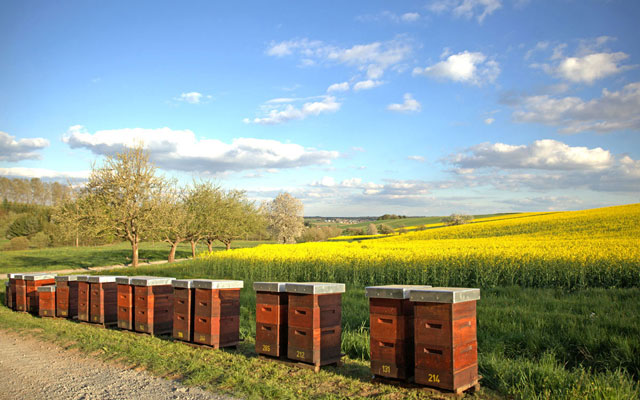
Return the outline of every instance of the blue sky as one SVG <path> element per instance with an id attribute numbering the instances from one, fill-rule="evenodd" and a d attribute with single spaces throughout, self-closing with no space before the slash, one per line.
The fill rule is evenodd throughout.
<path id="1" fill-rule="evenodd" d="M 637 23 L 640 19 L 640 2 L 608 0 L 438 0 L 415 2 L 367 1 L 285 2 L 235 2 L 3 1 L 0 9 L 0 176 L 82 181 L 94 161 L 141 140 L 162 172 L 187 184 L 194 178 L 213 179 L 228 188 L 246 189 L 250 197 L 261 202 L 287 190 L 305 203 L 305 215 L 355 216 L 394 213 L 413 215 L 580 209 L 640 201 L 640 52 Z"/>

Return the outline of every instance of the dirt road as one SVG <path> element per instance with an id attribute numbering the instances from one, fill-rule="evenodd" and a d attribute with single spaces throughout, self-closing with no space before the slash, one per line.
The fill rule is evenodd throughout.
<path id="1" fill-rule="evenodd" d="M 129 399 L 133 400 L 152 399 L 216 399 L 232 400 L 231 397 L 218 395 L 196 388 L 188 388 L 175 381 L 155 377 L 144 371 L 138 371 L 113 363 L 108 363 L 92 358 L 73 350 L 66 350 L 54 344 L 0 329 L 0 374 L 1 378 L 0 399 Z"/>

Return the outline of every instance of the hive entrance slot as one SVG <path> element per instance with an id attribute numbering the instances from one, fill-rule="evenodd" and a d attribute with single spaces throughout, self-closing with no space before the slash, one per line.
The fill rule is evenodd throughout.
<path id="1" fill-rule="evenodd" d="M 431 349 L 425 348 L 424 351 L 424 353 L 431 354 L 443 355 L 443 351 L 441 350 L 435 349 Z"/>
<path id="2" fill-rule="evenodd" d="M 425 323 L 425 328 L 432 329 L 442 329 L 442 324 L 429 323 Z"/>

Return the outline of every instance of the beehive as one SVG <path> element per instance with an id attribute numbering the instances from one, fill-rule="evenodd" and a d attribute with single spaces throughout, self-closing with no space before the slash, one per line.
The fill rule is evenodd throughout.
<path id="1" fill-rule="evenodd" d="M 320 366 L 339 362 L 341 355 L 341 295 L 345 290 L 345 285 L 338 283 L 326 283 L 312 282 L 310 283 L 286 283 L 285 290 L 288 294 L 288 339 L 287 354 L 289 359 Z"/>
<path id="2" fill-rule="evenodd" d="M 78 321 L 89 322 L 90 318 L 90 299 L 91 301 L 90 290 L 89 275 L 78 275 L 76 279 L 78 283 L 78 296 L 77 300 L 78 314 Z"/>
<path id="3" fill-rule="evenodd" d="M 38 308 L 38 315 L 41 317 L 56 317 L 56 286 L 52 285 L 48 285 L 46 286 L 41 286 L 37 287 L 39 305 Z"/>
<path id="4" fill-rule="evenodd" d="M 172 334 L 173 338 L 188 342 L 193 342 L 193 326 L 195 303 L 195 290 L 193 287 L 193 280 L 176 280 L 172 280 L 174 302 L 173 313 L 173 327 Z"/>
<path id="5" fill-rule="evenodd" d="M 157 277 L 131 277 L 130 284 L 134 287 L 135 331 L 147 333 L 154 335 L 168 334 L 172 334 L 173 310 L 173 288 L 171 283 L 175 278 Z"/>
<path id="6" fill-rule="evenodd" d="M 288 295 L 285 291 L 285 283 L 279 282 L 255 282 L 252 287 L 256 292 L 256 339 L 255 348 L 257 353 L 277 357 L 287 356 L 288 312 Z"/>
<path id="7" fill-rule="evenodd" d="M 5 293 L 4 304 L 6 307 L 10 307 L 9 304 L 9 299 L 11 296 L 11 291 L 10 282 L 7 280 L 5 283 Z"/>
<path id="8" fill-rule="evenodd" d="M 476 302 L 480 297 L 480 289 L 458 288 L 431 288 L 425 289 L 411 290 L 410 299 L 414 303 L 415 345 L 415 381 L 420 384 L 458 392 L 474 385 L 478 382 L 477 347 L 476 324 Z"/>
<path id="9" fill-rule="evenodd" d="M 239 343 L 240 290 L 244 285 L 242 281 L 226 280 L 193 280 L 195 292 L 194 325 L 194 342 L 211 346 L 215 348 L 235 346 Z"/>
<path id="10" fill-rule="evenodd" d="M 89 276 L 88 280 L 90 285 L 89 315 L 91 323 L 109 325 L 117 323 L 117 289 L 116 276 Z"/>
<path id="11" fill-rule="evenodd" d="M 32 274 L 23 274 L 22 276 L 24 280 L 24 293 L 26 297 L 26 306 L 25 310 L 29 312 L 37 315 L 39 306 L 37 287 L 55 284 L 55 274 L 39 273 L 34 273 Z"/>
<path id="12" fill-rule="evenodd" d="M 15 310 L 16 304 L 16 275 L 18 274 L 11 273 L 9 274 L 8 275 L 8 294 L 6 298 L 7 303 L 7 307 L 13 310 Z"/>
<path id="13" fill-rule="evenodd" d="M 373 375 L 397 379 L 408 379 L 413 376 L 414 368 L 414 345 L 413 304 L 409 299 L 410 289 L 427 288 L 431 286 L 403 285 L 388 285 L 382 286 L 366 287 L 365 292 L 369 299 L 370 315 L 370 339 L 371 371 Z"/>
<path id="14" fill-rule="evenodd" d="M 78 315 L 78 286 L 77 275 L 70 275 L 66 276 L 56 276 L 55 280 L 56 282 L 56 317 L 73 318 Z"/>
<path id="15" fill-rule="evenodd" d="M 134 330 L 134 290 L 131 284 L 131 277 L 123 276 L 116 277 L 117 289 L 117 326 L 121 329 Z"/>

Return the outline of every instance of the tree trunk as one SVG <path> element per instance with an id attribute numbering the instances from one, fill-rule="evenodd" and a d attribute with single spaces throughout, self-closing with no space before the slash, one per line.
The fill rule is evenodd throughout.
<path id="1" fill-rule="evenodd" d="M 133 250 L 132 259 L 132 267 L 137 267 L 138 265 L 138 243 L 135 239 L 132 243 L 132 252 Z"/>
<path id="2" fill-rule="evenodd" d="M 174 242 L 176 243 L 172 243 L 170 252 L 168 258 L 168 263 L 171 263 L 175 261 L 175 255 L 179 242 Z"/>
<path id="3" fill-rule="evenodd" d="M 195 260 L 196 254 L 196 247 L 197 241 L 190 240 L 192 252 L 192 258 L 194 258 Z"/>
<path id="4" fill-rule="evenodd" d="M 230 250 L 231 248 L 231 241 L 227 241 L 225 242 L 226 248 L 226 250 Z"/>
<path id="5" fill-rule="evenodd" d="M 77 232 L 76 231 L 75 240 L 75 246 L 76 248 L 79 247 L 79 236 Z"/>
<path id="6" fill-rule="evenodd" d="M 209 239 L 207 239 L 207 241 L 208 251 L 211 252 L 213 251 L 213 240 Z"/>

